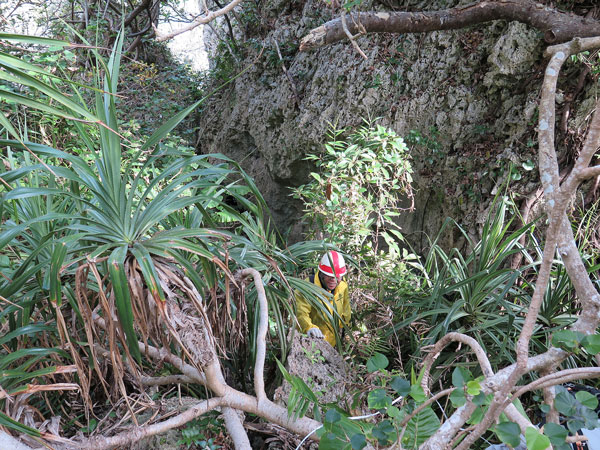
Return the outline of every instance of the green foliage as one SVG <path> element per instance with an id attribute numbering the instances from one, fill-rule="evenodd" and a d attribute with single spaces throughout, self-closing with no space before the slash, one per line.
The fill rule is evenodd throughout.
<path id="1" fill-rule="evenodd" d="M 582 340 L 584 337 L 583 333 L 581 333 L 569 330 L 562 330 L 555 332 L 552 338 L 552 345 L 554 346 L 570 352 L 576 352 L 578 349 Z"/>
<path id="2" fill-rule="evenodd" d="M 518 446 L 520 442 L 520 434 L 521 434 L 519 426 L 513 422 L 500 422 L 494 429 L 494 431 L 500 440 L 502 442 L 514 448 Z"/>
<path id="3" fill-rule="evenodd" d="M 47 383 L 46 378 L 59 365 L 76 364 L 80 370 L 83 400 L 91 407 L 90 389 L 94 391 L 94 402 L 102 405 L 102 393 L 105 389 L 95 355 L 88 350 L 96 343 L 87 341 L 95 336 L 107 348 L 113 348 L 126 360 L 136 359 L 144 371 L 156 370 L 139 351 L 138 341 L 161 347 L 172 331 L 149 325 L 147 298 L 161 311 L 172 292 L 161 271 L 168 267 L 173 279 L 186 276 L 186 284 L 201 293 L 217 318 L 212 329 L 235 366 L 231 372 L 244 375 L 254 359 L 258 307 L 253 284 L 245 290 L 245 304 L 233 296 L 225 297 L 230 305 L 216 300 L 217 293 L 229 293 L 227 282 L 235 269 L 252 266 L 263 273 L 270 310 L 275 354 L 279 349 L 285 356 L 289 329 L 292 325 L 293 311 L 289 299 L 293 288 L 310 295 L 303 281 L 283 274 L 294 274 L 302 263 L 327 247 L 321 242 L 301 242 L 281 250 L 279 236 L 271 226 L 264 200 L 253 181 L 236 163 L 218 155 L 196 155 L 171 132 L 202 103 L 202 99 L 179 111 L 143 139 L 135 126 L 125 132 L 120 128 L 123 104 L 118 99 L 123 39 L 118 39 L 108 62 L 93 48 L 77 52 L 91 52 L 97 65 L 92 75 L 96 86 L 91 88 L 55 75 L 21 58 L 0 58 L 0 74 L 11 77 L 8 86 L 15 89 L 0 90 L 0 100 L 60 121 L 43 123 L 54 130 L 46 141 L 28 128 L 29 122 L 16 113 L 7 117 L 0 114 L 1 137 L 2 152 L 0 199 L 0 241 L 1 257 L 0 299 L 13 302 L 0 311 L 0 326 L 7 331 L 0 353 L 1 388 L 12 394 L 28 383 Z M 118 317 L 118 332 L 94 331 L 91 310 L 103 317 Z M 31 395 L 28 400 L 42 415 L 53 414 L 41 396 Z M 117 398 L 120 392 L 105 390 L 107 403 Z M 70 130 L 62 142 L 55 139 L 62 130 Z M 235 343 L 230 336 L 247 336 L 247 341 Z M 91 368 L 99 378 L 86 378 Z M 175 342 L 172 351 L 184 351 Z M 21 429 L 7 419 L 6 426 Z M 233 328 L 247 325 L 248 332 Z M 2 405 L 10 418 L 11 407 Z M 83 409 L 72 414 L 85 415 Z M 36 43 L 54 43 L 38 39 Z"/>
<path id="4" fill-rule="evenodd" d="M 287 400 L 288 410 L 288 415 L 293 419 L 303 417 L 312 405 L 315 417 L 319 417 L 318 402 L 317 396 L 313 392 L 300 377 L 289 374 L 283 365 L 277 359 L 276 361 L 278 366 L 285 379 L 291 386 L 291 390 Z"/>
<path id="5" fill-rule="evenodd" d="M 440 135 L 439 130 L 435 127 L 430 127 L 429 131 L 426 133 L 414 129 L 410 129 L 406 137 L 406 142 L 409 146 L 418 148 L 423 154 L 423 159 L 427 164 L 432 165 L 438 162 L 444 156 L 442 143 L 440 141 Z"/>
<path id="6" fill-rule="evenodd" d="M 411 390 L 411 386 L 409 382 L 405 379 L 398 376 L 394 376 L 391 381 L 390 385 L 395 392 L 399 395 L 405 397 L 409 394 Z"/>
<path id="7" fill-rule="evenodd" d="M 600 426 L 597 413 L 594 411 L 598 404 L 597 398 L 591 394 L 583 391 L 577 392 L 574 397 L 564 386 L 555 386 L 555 395 L 554 406 L 558 412 L 566 418 L 566 425 L 569 431 L 574 434 L 579 430 L 584 428 L 592 430 Z"/>
<path id="8" fill-rule="evenodd" d="M 493 367 L 497 368 L 513 360 L 513 343 L 517 338 L 522 325 L 522 315 L 530 301 L 534 288 L 532 284 L 541 258 L 541 246 L 536 237 L 534 223 L 517 228 L 512 225 L 511 211 L 518 211 L 510 199 L 498 197 L 490 208 L 490 213 L 483 227 L 480 241 L 474 241 L 466 231 L 454 224 L 469 245 L 465 256 L 455 249 L 447 253 L 434 241 L 423 265 L 421 289 L 414 292 L 398 291 L 396 296 L 389 294 L 388 301 L 398 304 L 394 314 L 398 319 L 395 328 L 400 333 L 408 326 L 415 327 L 418 336 L 404 341 L 403 354 L 417 355 L 423 345 L 432 344 L 450 331 L 462 332 L 474 337 L 486 349 Z M 540 313 L 540 326 L 534 332 L 531 343 L 534 352 L 542 352 L 548 347 L 550 335 L 555 336 L 552 344 L 574 353 L 566 362 L 571 367 L 581 364 L 598 350 L 595 336 L 586 337 L 563 329 L 573 322 L 575 307 L 572 284 L 560 260 L 556 260 L 552 266 L 550 279 Z M 453 366 L 456 356 L 453 348 L 448 348 L 438 359 L 441 366 Z M 464 401 L 460 393 L 456 392 L 450 396 L 456 406 Z M 519 268 L 510 268 L 515 258 L 523 260 Z M 448 377 L 449 373 L 434 371 L 434 379 L 440 376 Z M 446 221 L 445 227 L 454 222 Z"/>
<path id="9" fill-rule="evenodd" d="M 591 53 L 588 51 L 581 52 L 570 56 L 570 60 L 575 63 L 583 64 L 589 68 L 591 73 L 597 78 L 598 74 L 600 74 L 600 53 L 596 50 Z"/>
<path id="10" fill-rule="evenodd" d="M 208 437 L 208 436 L 220 434 L 224 428 L 222 421 L 213 414 L 209 414 L 200 418 L 195 419 L 187 424 L 181 431 L 182 438 L 177 443 L 177 444 L 186 446 L 188 449 L 193 446 L 196 448 L 210 450 L 216 450 L 223 447 L 213 442 L 215 441 L 214 437 Z"/>
<path id="11" fill-rule="evenodd" d="M 412 376 L 412 383 L 401 377 L 386 370 L 388 362 L 384 355 L 376 354 L 368 361 L 369 371 L 380 375 L 377 381 L 381 386 L 370 391 L 367 396 L 367 407 L 377 412 L 359 417 L 352 417 L 336 405 L 324 405 L 319 403 L 317 395 L 300 378 L 290 375 L 280 363 L 278 363 L 280 370 L 292 388 L 288 402 L 288 410 L 291 418 L 300 417 L 311 409 L 314 417 L 318 420 L 322 420 L 323 426 L 316 431 L 320 438 L 319 449 L 362 449 L 369 443 L 376 445 L 389 445 L 402 437 L 403 448 L 416 449 L 439 428 L 440 422 L 434 410 L 429 406 L 415 414 L 415 409 L 428 399 L 420 385 L 422 376 Z M 399 396 L 394 399 L 392 395 Z"/>
<path id="12" fill-rule="evenodd" d="M 308 360 L 313 364 L 317 363 L 321 363 L 325 361 L 325 359 L 322 354 L 320 350 L 315 348 L 315 346 L 314 342 L 311 342 L 311 349 L 307 349 L 303 347 L 302 348 L 303 351 Z"/>
<path id="13" fill-rule="evenodd" d="M 372 245 L 377 245 L 373 241 L 373 227 L 379 237 L 379 232 L 390 231 L 389 238 L 399 235 L 392 219 L 400 213 L 403 196 L 411 196 L 412 169 L 410 164 L 406 147 L 402 139 L 393 132 L 379 125 L 375 126 L 368 124 L 349 135 L 342 141 L 343 130 L 333 130 L 331 136 L 322 153 L 308 156 L 307 160 L 314 161 L 318 171 L 311 174 L 313 181 L 294 190 L 294 196 L 301 199 L 305 205 L 305 218 L 309 221 L 313 233 L 324 234 L 331 243 L 338 245 L 343 244 L 353 252 L 359 252 Z"/>
<path id="14" fill-rule="evenodd" d="M 499 198 L 490 209 L 490 214 L 483 228 L 481 241 L 474 242 L 466 231 L 454 224 L 470 245 L 466 257 L 455 249 L 447 253 L 434 241 L 423 265 L 421 291 L 389 298 L 398 304 L 396 315 L 401 318 L 395 326 L 398 331 L 413 323 L 425 323 L 425 332 L 417 337 L 405 353 L 412 354 L 418 353 L 423 345 L 432 344 L 450 331 L 464 332 L 474 337 L 488 350 L 493 367 L 512 360 L 512 344 L 518 335 L 522 321 L 521 313 L 524 306 L 516 299 L 522 299 L 523 290 L 517 284 L 523 269 L 510 269 L 510 262 L 515 255 L 527 253 L 519 241 L 523 236 L 532 237 L 533 224 L 529 224 L 514 231 L 510 231 L 511 220 L 505 220 L 511 206 L 510 200 Z M 455 360 L 456 354 L 452 351 L 443 353 L 439 360 L 442 366 L 444 361 Z M 445 221 L 444 228 L 453 222 Z"/>
<path id="15" fill-rule="evenodd" d="M 368 371 L 370 373 L 385 369 L 389 363 L 388 358 L 384 355 L 380 353 L 375 353 L 367 362 L 366 366 Z"/>
<path id="16" fill-rule="evenodd" d="M 402 445 L 408 449 L 416 449 L 438 430 L 440 424 L 440 420 L 434 412 L 431 407 L 427 407 L 420 412 L 407 423 L 406 431 L 402 439 Z"/>
<path id="17" fill-rule="evenodd" d="M 557 424 L 551 423 L 547 423 L 544 427 L 544 435 L 548 437 L 551 443 L 556 450 L 570 450 L 571 446 L 565 442 L 568 435 L 568 431 L 562 426 Z"/>
<path id="18" fill-rule="evenodd" d="M 329 141 L 320 153 L 309 155 L 306 159 L 315 163 L 316 171 L 311 173 L 311 182 L 293 190 L 293 196 L 302 200 L 305 207 L 304 217 L 309 226 L 309 237 L 321 237 L 359 259 L 366 275 L 375 281 L 377 290 L 389 283 L 410 290 L 414 289 L 413 277 L 407 267 L 417 259 L 404 246 L 404 239 L 395 220 L 403 210 L 410 209 L 412 172 L 409 154 L 402 138 L 384 127 L 366 122 L 365 126 L 353 131 L 332 130 Z M 373 352 L 365 352 L 368 358 Z"/>
<path id="19" fill-rule="evenodd" d="M 532 427 L 528 427 L 525 433 L 527 448 L 529 450 L 544 450 L 550 446 L 550 441 L 547 436 L 543 435 L 536 429 Z"/>

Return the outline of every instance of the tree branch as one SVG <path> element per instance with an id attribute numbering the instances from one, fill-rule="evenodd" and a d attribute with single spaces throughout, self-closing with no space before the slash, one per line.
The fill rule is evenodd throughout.
<path id="1" fill-rule="evenodd" d="M 110 437 L 100 436 L 90 438 L 87 442 L 78 444 L 74 447 L 83 450 L 93 450 L 117 448 L 126 448 L 133 442 L 138 441 L 147 437 L 162 433 L 174 428 L 184 425 L 190 421 L 220 406 L 224 403 L 224 399 L 216 397 L 201 402 L 178 415 L 162 422 L 152 425 L 132 427 L 121 433 Z"/>
<path id="2" fill-rule="evenodd" d="M 124 23 L 125 27 L 129 26 L 134 19 L 145 9 L 149 6 L 152 0 L 144 0 L 125 18 Z"/>
<path id="3" fill-rule="evenodd" d="M 490 363 L 484 350 L 476 340 L 466 335 L 455 332 L 450 332 L 443 337 L 436 343 L 423 362 L 423 366 L 424 374 L 422 380 L 421 385 L 425 393 L 429 393 L 429 375 L 432 365 L 439 356 L 443 348 L 447 346 L 451 342 L 460 342 L 466 344 L 472 349 L 476 356 L 479 364 L 486 379 L 494 374 Z"/>
<path id="4" fill-rule="evenodd" d="M 219 399 L 219 406 L 226 406 L 259 416 L 269 421 L 300 435 L 306 435 L 316 428 L 320 427 L 321 423 L 306 417 L 294 420 L 288 416 L 287 409 L 270 401 L 265 396 L 261 401 L 257 398 L 236 390 L 226 384 L 220 369 L 220 364 L 215 357 L 205 368 L 205 374 L 200 373 L 197 368 L 185 363 L 182 359 L 172 354 L 165 349 L 160 349 L 138 342 L 139 350 L 156 361 L 165 361 L 173 365 L 184 375 L 205 386 L 215 393 Z M 76 445 L 81 449 L 100 450 L 111 447 L 88 447 L 85 441 Z M 94 321 L 105 330 L 107 326 L 103 318 L 95 316 Z M 262 281 L 258 284 L 262 287 Z M 252 275 L 252 272 L 247 272 Z"/>
<path id="5" fill-rule="evenodd" d="M 243 426 L 243 422 L 242 421 L 234 409 L 225 406 L 222 410 L 222 414 L 225 421 L 225 424 L 231 438 L 232 438 L 236 450 L 252 450 L 247 434 Z"/>
<path id="6" fill-rule="evenodd" d="M 235 8 L 239 4 L 244 0 L 233 0 L 224 7 L 197 18 L 192 22 L 186 26 L 180 29 L 165 35 L 160 35 L 155 28 L 155 31 L 158 42 L 161 42 L 172 39 L 173 37 L 191 30 L 199 26 L 210 22 L 218 17 L 226 14 Z"/>
<path id="7" fill-rule="evenodd" d="M 168 375 L 170 376 L 156 377 L 141 377 L 141 382 L 143 386 L 147 387 L 154 386 L 158 386 L 171 384 L 190 383 L 196 383 L 196 380 L 184 375 Z"/>
<path id="8" fill-rule="evenodd" d="M 440 427 L 437 432 L 422 445 L 419 450 L 438 450 L 446 448 L 447 444 L 451 442 L 453 437 L 457 434 L 465 422 L 471 417 L 477 406 L 471 402 L 467 402 L 456 410 Z"/>
<path id="9" fill-rule="evenodd" d="M 586 367 L 584 368 L 566 369 L 540 378 L 526 385 L 519 388 L 513 395 L 514 398 L 518 398 L 525 393 L 530 391 L 558 385 L 576 380 L 585 379 L 591 379 L 600 377 L 600 368 L 596 367 Z"/>
<path id="10" fill-rule="evenodd" d="M 600 166 L 596 164 L 596 166 L 586 168 L 586 169 L 581 170 L 578 174 L 578 180 L 581 181 L 598 176 L 599 174 L 600 176 Z"/>
<path id="11" fill-rule="evenodd" d="M 260 307 L 259 310 L 259 322 L 256 340 L 256 358 L 254 372 L 254 383 L 256 395 L 259 401 L 266 399 L 264 387 L 264 366 L 266 354 L 266 337 L 268 329 L 268 304 L 261 275 L 258 271 L 252 268 L 248 268 L 240 271 L 239 276 L 242 280 L 248 276 L 252 276 L 253 278 L 258 297 Z"/>
<path id="12" fill-rule="evenodd" d="M 498 20 L 518 21 L 538 29 L 544 33 L 544 40 L 548 43 L 560 43 L 576 37 L 590 37 L 600 35 L 600 22 L 572 14 L 556 10 L 530 0 L 486 0 L 463 7 L 431 12 L 362 12 L 351 14 L 352 22 L 348 27 L 350 33 L 355 34 L 359 31 L 358 22 L 362 25 L 367 33 L 412 33 L 458 29 L 477 24 Z M 312 30 L 301 40 L 300 51 L 305 51 L 334 43 L 346 38 L 341 18 L 336 18 Z"/>
<path id="13" fill-rule="evenodd" d="M 468 449 L 491 425 L 512 400 L 511 391 L 520 377 L 530 371 L 550 368 L 557 365 L 568 356 L 567 352 L 553 347 L 543 354 L 529 358 L 528 353 L 529 342 L 547 286 L 557 246 L 582 304 L 581 311 L 572 329 L 589 334 L 595 331 L 599 321 L 600 297 L 590 280 L 573 238 L 570 224 L 566 215 L 566 209 L 580 182 L 580 173 L 586 169 L 600 142 L 600 113 L 597 109 L 592 119 L 584 147 L 570 176 L 560 185 L 558 166 L 554 144 L 555 110 L 555 96 L 557 79 L 562 65 L 569 55 L 600 44 L 600 39 L 576 39 L 566 44 L 549 48 L 547 53 L 551 58 L 545 73 L 540 103 L 539 136 L 539 162 L 540 174 L 545 196 L 549 222 L 543 256 L 534 292 L 517 345 L 517 362 L 484 381 L 482 390 L 487 393 L 494 392 L 494 398 L 484 418 L 459 445 L 456 450 Z M 457 410 L 447 422 L 453 421 L 448 427 L 442 426 L 427 443 L 441 443 L 450 434 L 446 428 L 453 428 L 455 433 L 464 424 L 465 412 Z M 552 380 L 548 386 L 554 385 L 567 378 L 563 370 L 563 378 L 554 373 L 547 376 Z M 539 388 L 548 387 L 540 384 Z"/>

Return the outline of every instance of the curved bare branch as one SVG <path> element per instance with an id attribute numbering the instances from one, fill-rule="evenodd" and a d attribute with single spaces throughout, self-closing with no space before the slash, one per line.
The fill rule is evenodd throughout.
<path id="1" fill-rule="evenodd" d="M 162 35 L 155 29 L 156 36 L 157 36 L 156 40 L 159 42 L 169 40 L 176 36 L 191 30 L 201 25 L 206 24 L 212 21 L 216 18 L 220 16 L 224 15 L 231 11 L 239 4 L 244 0 L 232 0 L 231 2 L 218 10 L 209 12 L 205 15 L 197 18 L 194 21 L 178 30 L 176 30 L 168 34 Z"/>
<path id="2" fill-rule="evenodd" d="M 242 279 L 249 276 L 253 277 L 254 282 L 258 297 L 259 303 L 259 322 L 256 343 L 256 358 L 254 372 L 254 380 L 255 392 L 259 401 L 265 399 L 266 395 L 264 389 L 264 366 L 266 354 L 266 338 L 268 327 L 268 304 L 261 275 L 256 269 L 248 268 L 240 271 L 238 276 Z"/>
<path id="3" fill-rule="evenodd" d="M 565 42 L 576 37 L 590 37 L 600 35 L 600 22 L 572 14 L 556 10 L 530 0 L 487 0 L 461 7 L 439 11 L 417 12 L 365 12 L 353 13 L 347 30 L 353 35 L 358 34 L 361 25 L 367 33 L 413 33 L 456 29 L 500 19 L 523 22 L 543 32 L 545 41 L 549 43 Z M 341 18 L 336 18 L 310 31 L 301 41 L 300 50 L 305 51 L 334 43 L 347 38 Z"/>
<path id="4" fill-rule="evenodd" d="M 424 374 L 422 380 L 421 385 L 425 393 L 429 393 L 429 376 L 432 365 L 439 356 L 442 349 L 452 342 L 459 342 L 467 345 L 472 349 L 476 356 L 483 373 L 486 378 L 493 376 L 493 371 L 490 363 L 484 350 L 476 340 L 464 334 L 455 332 L 450 332 L 440 339 L 434 346 L 425 359 L 423 365 Z"/>
<path id="5" fill-rule="evenodd" d="M 190 421 L 220 406 L 224 403 L 224 399 L 216 397 L 201 402 L 176 416 L 156 424 L 143 426 L 136 426 L 116 435 L 110 437 L 98 436 L 91 438 L 84 444 L 77 444 L 76 448 L 83 450 L 91 450 L 121 448 L 125 448 L 133 442 L 138 441 L 147 437 L 162 433 L 174 428 L 184 425 Z"/>

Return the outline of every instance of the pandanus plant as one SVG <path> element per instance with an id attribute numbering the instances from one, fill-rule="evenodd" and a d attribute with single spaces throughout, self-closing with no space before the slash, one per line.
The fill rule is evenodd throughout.
<path id="1" fill-rule="evenodd" d="M 5 52 L 0 54 L 0 78 L 8 89 L 0 90 L 3 102 L 71 120 L 85 149 L 78 155 L 27 139 L 26 128 L 14 126 L 9 115 L 0 114 L 5 138 L 0 140 L 9 170 L 2 172 L 0 248 L 10 257 L 0 280 L 0 299 L 8 306 L 0 311 L 0 325 L 9 332 L 1 340 L 6 352 L 0 352 L 2 398 L 32 390 L 40 376 L 77 370 L 78 384 L 60 382 L 45 390 L 80 389 L 88 413 L 93 403 L 90 393 L 93 384 L 109 398 L 122 397 L 132 412 L 126 379 L 142 388 L 156 361 L 166 361 L 181 371 L 185 380 L 207 385 L 219 398 L 197 410 L 197 415 L 216 406 L 253 404 L 243 394 L 224 385 L 216 353 L 231 354 L 231 342 L 248 339 L 256 362 L 254 378 L 258 400 L 265 402 L 264 389 L 257 380 L 262 379 L 269 307 L 283 356 L 286 350 L 289 327 L 294 325 L 292 291 L 297 290 L 317 304 L 315 287 L 302 279 L 284 275 L 298 270 L 298 260 L 329 248 L 321 242 L 303 242 L 280 250 L 276 233 L 269 226 L 266 205 L 254 183 L 235 162 L 220 155 L 197 155 L 184 151 L 165 149 L 158 144 L 201 103 L 202 99 L 176 115 L 155 131 L 130 158 L 122 155 L 133 144 L 120 134 L 117 113 L 118 83 L 123 40 L 122 35 L 117 38 L 108 62 L 94 48 L 88 48 L 96 62 L 96 86 L 90 89 Z M 302 419 L 290 426 L 285 410 L 270 404 L 252 412 L 306 433 L 315 427 L 313 421 Z M 69 44 L 57 40 L 0 34 L 2 40 L 63 47 Z M 40 437 L 40 431 L 25 427 L 8 414 L 0 414 L 2 424 Z M 243 297 L 245 276 L 253 276 L 254 285 Z M 112 383 L 106 380 L 106 365 L 111 366 Z M 101 448 L 106 441 L 80 445 Z M 85 103 L 91 92 L 94 99 L 92 108 Z M 177 425 L 195 418 L 187 414 Z M 229 394 L 239 400 L 222 400 Z"/>

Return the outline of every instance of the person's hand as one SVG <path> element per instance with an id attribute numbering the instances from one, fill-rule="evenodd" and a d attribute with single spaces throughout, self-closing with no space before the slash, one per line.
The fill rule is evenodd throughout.
<path id="1" fill-rule="evenodd" d="M 313 327 L 307 331 L 307 334 L 309 337 L 322 339 L 325 337 L 324 336 L 320 329 L 316 327 Z"/>

